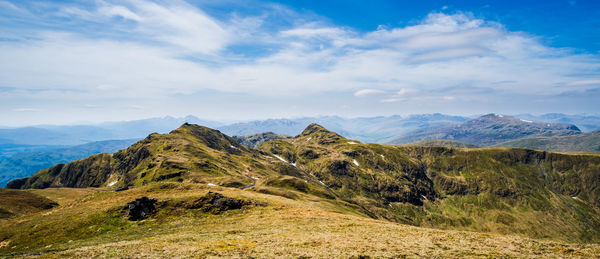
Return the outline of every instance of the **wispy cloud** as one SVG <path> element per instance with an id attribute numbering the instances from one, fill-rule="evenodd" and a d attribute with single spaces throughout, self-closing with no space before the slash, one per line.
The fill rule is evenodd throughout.
<path id="1" fill-rule="evenodd" d="M 46 91 L 26 92 L 13 91 L 0 99 L 17 98 L 39 101 L 58 98 L 65 102 L 75 101 L 119 100 L 124 103 L 145 98 L 142 107 L 161 106 L 156 100 L 211 91 L 222 94 L 252 94 L 257 96 L 310 98 L 315 95 L 334 92 L 345 93 L 346 98 L 389 95 L 381 99 L 363 98 L 363 105 L 417 101 L 429 98 L 450 101 L 485 95 L 493 99 L 492 92 L 534 97 L 558 95 L 568 86 L 576 86 L 584 90 L 596 87 L 600 73 L 600 64 L 598 55 L 585 55 L 546 46 L 534 36 L 521 32 L 511 32 L 499 24 L 475 18 L 467 13 L 431 13 L 419 23 L 403 27 L 382 27 L 370 32 L 362 32 L 332 24 L 316 16 L 307 19 L 280 5 L 266 5 L 262 13 L 250 15 L 235 13 L 214 17 L 198 7 L 183 1 L 161 2 L 131 0 L 127 1 L 99 1 L 87 4 L 69 3 L 48 4 L 54 12 L 40 14 L 40 9 L 23 4 L 0 1 L 0 5 L 24 10 L 32 14 L 30 24 L 44 24 L 44 26 L 29 26 L 24 31 L 8 30 L 4 33 L 19 41 L 0 41 L 0 59 L 12 62 L 0 62 L 0 84 L 21 89 L 72 89 L 68 94 L 58 94 Z"/>

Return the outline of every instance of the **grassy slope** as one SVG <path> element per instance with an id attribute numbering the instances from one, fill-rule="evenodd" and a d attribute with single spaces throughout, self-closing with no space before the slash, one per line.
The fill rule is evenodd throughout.
<path id="1" fill-rule="evenodd" d="M 340 206 L 340 201 L 334 201 L 296 192 L 297 200 L 231 188 L 211 187 L 201 184 L 169 183 L 153 183 L 146 186 L 116 193 L 105 189 L 54 189 L 34 190 L 38 194 L 42 194 L 59 201 L 61 205 L 48 211 L 29 214 L 16 219 L 0 221 L 0 254 L 26 255 L 41 252 L 43 257 L 49 258 L 64 257 L 196 257 L 274 257 L 348 257 L 366 255 L 376 257 L 406 256 L 413 257 L 431 256 L 460 257 L 464 256 L 525 257 L 557 257 L 574 256 L 591 257 L 600 255 L 600 244 L 576 244 L 530 239 L 522 237 L 459 231 L 421 228 L 368 218 Z M 160 201 L 173 200 L 184 200 L 204 195 L 208 190 L 217 191 L 228 196 L 250 200 L 266 205 L 214 215 L 191 210 L 172 209 L 159 212 L 151 218 L 137 222 L 127 221 L 121 210 L 126 203 L 141 196 L 153 197 Z"/>
<path id="2" fill-rule="evenodd" d="M 142 186 L 158 181 L 163 176 L 184 171 L 182 175 L 161 179 L 165 181 L 204 184 L 211 183 L 238 188 L 254 184 L 248 190 L 294 199 L 309 195 L 320 202 L 335 203 L 339 211 L 420 226 L 459 230 L 466 230 L 506 234 L 516 234 L 537 238 L 546 238 L 568 242 L 598 242 L 600 238 L 600 214 L 598 210 L 600 199 L 600 155 L 568 155 L 507 148 L 481 149 L 458 149 L 437 147 L 391 146 L 358 143 L 314 125 L 295 139 L 271 141 L 260 147 L 263 153 L 245 148 L 230 138 L 204 128 L 183 126 L 172 134 L 154 135 L 113 156 L 99 156 L 86 162 L 93 165 L 99 161 L 110 161 L 109 171 L 91 170 L 86 177 L 77 177 L 80 183 L 91 183 L 100 176 L 104 177 L 97 187 L 116 180 L 116 186 L 127 184 Z M 69 170 L 42 171 L 33 182 L 66 183 L 69 179 Z M 78 163 L 73 164 L 68 168 L 89 168 Z M 52 175 L 57 172 L 60 177 L 52 179 Z"/>
<path id="3" fill-rule="evenodd" d="M 49 209 L 58 205 L 56 202 L 39 195 L 27 191 L 15 190 L 0 188 L 0 219 L 3 219 L 41 211 Z"/>
<path id="4" fill-rule="evenodd" d="M 266 143 L 260 148 L 265 152 L 276 154 L 293 163 L 311 179 L 322 182 L 336 197 L 362 207 L 370 216 L 409 224 L 447 229 L 457 229 L 508 234 L 515 233 L 538 238 L 551 238 L 568 241 L 596 242 L 600 241 L 600 165 L 600 155 L 569 155 L 508 148 L 460 149 L 437 147 L 393 146 L 357 143 L 326 131 L 315 134 L 302 135 L 292 140 L 279 140 Z M 334 164 L 343 164 L 343 170 L 331 170 Z"/>
<path id="5" fill-rule="evenodd" d="M 441 139 L 436 139 L 434 140 L 425 140 L 412 143 L 406 145 L 416 146 L 435 147 L 446 147 L 467 148 L 476 148 L 477 146 L 457 141 Z"/>

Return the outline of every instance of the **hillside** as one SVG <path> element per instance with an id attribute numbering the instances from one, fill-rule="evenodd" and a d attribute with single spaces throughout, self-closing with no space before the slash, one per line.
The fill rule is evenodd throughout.
<path id="1" fill-rule="evenodd" d="M 434 147 L 445 147 L 466 148 L 476 148 L 477 146 L 456 141 L 450 140 L 439 139 L 436 139 L 432 140 L 425 140 L 412 143 L 406 145 L 413 146 Z"/>
<path id="2" fill-rule="evenodd" d="M 453 140 L 479 146 L 489 146 L 508 141 L 525 137 L 538 136 L 568 136 L 581 134 L 581 132 L 575 125 L 562 123 L 535 122 L 504 115 L 488 114 L 475 119 L 470 120 L 460 124 L 426 131 L 418 131 L 393 140 L 388 143 L 393 144 L 405 144 L 424 140 L 441 139 Z"/>
<path id="3" fill-rule="evenodd" d="M 150 183 L 141 187 L 119 192 L 103 188 L 29 190 L 34 193 L 57 201 L 60 205 L 49 210 L 31 213 L 20 217 L 7 220 L 0 220 L 0 256 L 59 258 L 185 258 L 194 257 L 263 258 L 280 257 L 303 258 L 348 258 L 449 257 L 453 258 L 476 257 L 512 258 L 523 257 L 561 258 L 570 257 L 593 258 L 600 255 L 600 245 L 533 239 L 515 235 L 503 235 L 452 230 L 443 230 L 416 227 L 367 217 L 335 200 L 321 198 L 294 191 L 287 191 L 296 195 L 294 199 L 252 191 L 190 183 Z M 188 208 L 189 204 L 208 196 L 208 192 L 219 193 L 232 199 L 248 201 L 254 204 L 240 209 L 229 210 L 216 214 L 198 209 Z M 157 200 L 157 211 L 143 221 L 128 221 L 126 207 L 129 202 L 143 196 L 148 196 Z"/>
<path id="4" fill-rule="evenodd" d="M 297 138 L 275 140 L 264 143 L 258 151 L 246 148 L 220 132 L 196 125 L 185 124 L 168 134 L 154 134 L 126 149 L 112 155 L 103 154 L 42 170 L 30 178 L 15 180 L 7 185 L 12 188 L 21 188 L 126 186 L 137 187 L 163 181 L 231 187 L 294 199 L 307 195 L 319 200 L 326 200 L 336 203 L 343 210 L 373 218 L 427 227 L 520 235 L 573 242 L 600 242 L 600 216 L 598 209 L 600 202 L 600 155 L 572 155 L 508 148 L 478 149 L 459 149 L 439 147 L 393 146 L 366 144 L 347 139 L 316 124 L 309 125 Z"/>
<path id="5" fill-rule="evenodd" d="M 594 132 L 584 133 L 577 135 L 569 136 L 547 137 L 529 137 L 496 144 L 496 146 L 525 148 L 541 150 L 545 150 L 561 152 L 600 152 L 600 131 L 592 131 Z"/>
<path id="6" fill-rule="evenodd" d="M 277 134 L 272 132 L 263 132 L 265 133 L 260 133 L 251 135 L 237 136 L 232 136 L 232 139 L 233 138 L 241 144 L 249 148 L 257 149 L 255 148 L 257 148 L 264 143 L 268 141 L 279 139 L 286 139 L 291 138 L 290 136 L 286 135 Z"/>
<path id="7" fill-rule="evenodd" d="M 42 169 L 47 168 L 60 163 L 67 163 L 79 159 L 84 158 L 97 153 L 112 153 L 128 147 L 138 139 L 129 139 L 127 140 L 115 140 L 101 141 L 65 148 L 55 148 L 47 151 L 29 152 L 19 153 L 0 161 L 0 187 L 4 186 L 11 180 L 18 178 L 27 177 L 32 175 Z"/>

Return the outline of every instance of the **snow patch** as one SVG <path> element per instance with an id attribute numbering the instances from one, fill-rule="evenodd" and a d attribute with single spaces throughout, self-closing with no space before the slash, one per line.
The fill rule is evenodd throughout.
<path id="1" fill-rule="evenodd" d="M 211 186 L 217 186 L 213 183 L 209 183 L 206 185 Z"/>
<path id="2" fill-rule="evenodd" d="M 319 179 L 319 183 L 321 183 L 322 185 L 326 185 L 321 181 Z"/>
<path id="3" fill-rule="evenodd" d="M 359 162 L 358 164 L 357 160 L 354 159 L 353 162 L 356 166 L 359 166 Z"/>
<path id="4" fill-rule="evenodd" d="M 288 163 L 287 162 L 287 161 L 281 157 L 277 155 L 274 155 L 275 157 L 281 161 Z"/>
<path id="5" fill-rule="evenodd" d="M 552 124 L 547 124 L 547 127 L 550 127 L 551 125 Z"/>
<path id="6" fill-rule="evenodd" d="M 255 180 L 259 180 L 259 177 L 251 176 L 251 179 Z"/>
<path id="7" fill-rule="evenodd" d="M 309 141 L 313 138 L 311 137 L 309 137 L 305 140 L 308 141 Z"/>
<path id="8" fill-rule="evenodd" d="M 351 145 L 355 145 L 359 143 L 357 143 L 352 141 L 350 142 L 346 142 Z"/>
<path id="9" fill-rule="evenodd" d="M 109 183 L 107 186 L 111 187 L 117 183 L 118 181 L 115 180 L 115 181 Z"/>
<path id="10" fill-rule="evenodd" d="M 574 199 L 578 199 L 578 197 L 576 196 L 571 197 Z"/>
<path id="11" fill-rule="evenodd" d="M 528 120 L 520 119 L 520 121 L 528 123 L 533 123 L 533 121 Z"/>
<path id="12" fill-rule="evenodd" d="M 293 166 L 296 167 L 296 163 L 289 163 Z"/>
<path id="13" fill-rule="evenodd" d="M 423 195 L 421 195 L 423 199 L 427 199 L 427 197 Z"/>
<path id="14" fill-rule="evenodd" d="M 238 148 L 232 145 L 229 146 L 234 149 L 238 149 Z"/>
<path id="15" fill-rule="evenodd" d="M 384 159 L 385 159 L 385 156 L 382 154 L 380 154 L 381 158 Z"/>

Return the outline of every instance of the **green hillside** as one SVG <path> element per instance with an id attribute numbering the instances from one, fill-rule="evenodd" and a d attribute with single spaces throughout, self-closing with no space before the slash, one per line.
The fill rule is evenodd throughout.
<path id="1" fill-rule="evenodd" d="M 148 226 L 153 229 L 164 229 L 171 224 L 182 224 L 194 217 L 192 194 L 208 188 L 255 200 L 249 208 L 251 215 L 268 215 L 280 220 L 295 214 L 276 215 L 271 204 L 294 203 L 300 211 L 313 210 L 340 213 L 352 216 L 357 225 L 364 225 L 366 218 L 381 220 L 387 224 L 400 223 L 430 228 L 510 235 L 572 243 L 600 243 L 600 155 L 582 154 L 565 154 L 510 148 L 461 149 L 442 147 L 394 146 L 362 143 L 344 138 L 313 123 L 295 138 L 275 140 L 264 143 L 258 150 L 246 148 L 233 139 L 214 130 L 196 125 L 185 124 L 168 134 L 155 134 L 113 155 L 103 154 L 42 170 L 31 177 L 11 182 L 8 186 L 12 188 L 81 187 L 131 187 L 124 194 L 102 191 L 81 201 L 83 206 L 90 206 L 90 217 L 81 219 L 80 226 L 71 226 L 64 230 L 64 240 L 75 239 L 105 241 L 115 229 L 123 229 L 131 239 L 136 235 L 134 226 L 127 222 L 121 208 L 135 196 L 143 195 L 158 198 L 158 213 Z M 47 246 L 49 241 L 24 238 L 38 230 L 28 228 L 28 223 L 10 223 L 0 234 L 0 240 L 9 239 L 15 243 L 36 243 L 35 247 Z M 88 225 L 99 230 L 92 233 L 76 232 Z M 45 225 L 49 230 L 57 228 L 52 220 Z M 61 208 L 64 213 L 76 213 L 77 209 Z M 248 226 L 250 233 L 261 231 Z M 219 216 L 217 222 L 230 220 Z M 12 251 L 5 246 L 0 252 Z M 289 208 L 282 205 L 287 214 Z M 234 243 L 238 248 L 244 244 Z"/>
<path id="2" fill-rule="evenodd" d="M 425 140 L 412 143 L 405 145 L 412 146 L 434 147 L 446 147 L 465 148 L 476 148 L 477 146 L 475 145 L 464 143 L 457 141 L 441 139 L 436 139 L 432 140 Z"/>

